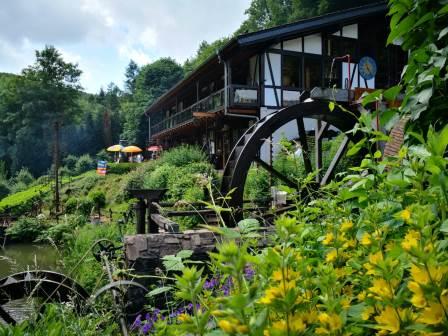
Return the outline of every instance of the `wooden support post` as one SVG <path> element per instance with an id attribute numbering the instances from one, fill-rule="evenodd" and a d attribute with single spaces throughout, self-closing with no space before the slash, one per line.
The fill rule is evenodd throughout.
<path id="1" fill-rule="evenodd" d="M 315 165 L 317 173 L 316 174 L 316 182 L 319 183 L 320 181 L 321 172 L 322 166 L 322 137 L 319 136 L 322 124 L 321 120 L 316 120 L 315 133 Z"/>
<path id="2" fill-rule="evenodd" d="M 148 198 L 147 202 L 148 214 L 147 213 L 148 223 L 148 228 L 147 232 L 150 233 L 159 233 L 159 227 L 157 223 L 153 220 L 152 214 L 156 214 L 158 211 L 157 209 L 152 203 L 153 200 L 149 200 Z"/>
<path id="3" fill-rule="evenodd" d="M 145 234 L 145 220 L 146 206 L 145 202 L 143 198 L 139 198 L 137 203 L 135 204 L 136 216 L 136 228 L 137 234 Z"/>

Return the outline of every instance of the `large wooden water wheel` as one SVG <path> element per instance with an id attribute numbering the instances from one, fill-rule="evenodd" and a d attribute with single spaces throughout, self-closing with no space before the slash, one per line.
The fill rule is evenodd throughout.
<path id="1" fill-rule="evenodd" d="M 263 160 L 260 156 L 260 150 L 263 144 L 277 131 L 283 126 L 292 121 L 296 122 L 298 131 L 297 138 L 301 145 L 304 169 L 307 174 L 317 170 L 315 188 L 324 185 L 330 181 L 334 174 L 338 165 L 345 154 L 348 145 L 351 141 L 355 142 L 359 140 L 358 136 L 346 132 L 352 130 L 357 121 L 357 112 L 347 104 L 334 106 L 330 111 L 330 100 L 315 100 L 309 99 L 301 103 L 288 107 L 279 110 L 267 115 L 249 128 L 236 144 L 231 153 L 224 170 L 221 192 L 224 196 L 233 189 L 231 196 L 226 205 L 236 210 L 243 208 L 244 187 L 250 167 L 255 163 L 265 169 L 274 177 L 286 185 L 293 188 L 300 188 L 296 181 L 275 169 L 273 165 Z M 338 148 L 334 153 L 330 163 L 325 168 L 322 164 L 322 141 L 331 130 L 344 136 Z M 314 148 L 310 148 L 308 130 L 305 129 L 305 119 L 312 119 L 316 121 Z M 351 110 L 349 113 L 343 109 Z"/>

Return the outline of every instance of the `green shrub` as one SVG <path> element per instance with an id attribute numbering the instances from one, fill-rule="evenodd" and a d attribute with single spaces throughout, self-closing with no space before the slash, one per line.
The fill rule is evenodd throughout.
<path id="1" fill-rule="evenodd" d="M 76 212 L 78 206 L 78 202 L 77 198 L 73 197 L 69 197 L 65 203 L 65 212 L 71 214 Z"/>
<path id="2" fill-rule="evenodd" d="M 107 169 L 107 173 L 110 174 L 116 174 L 121 175 L 126 174 L 133 170 L 137 168 L 139 164 L 137 163 L 127 162 L 123 162 L 125 163 L 109 163 Z"/>
<path id="3" fill-rule="evenodd" d="M 95 155 L 95 159 L 98 161 L 100 160 L 104 161 L 108 161 L 110 159 L 111 155 L 111 154 L 104 149 L 102 149 Z"/>
<path id="4" fill-rule="evenodd" d="M 87 193 L 97 185 L 101 178 L 100 176 L 96 174 L 97 173 L 91 174 L 89 173 L 88 175 L 83 177 L 82 184 L 82 191 L 85 193 Z"/>
<path id="5" fill-rule="evenodd" d="M 120 191 L 117 196 L 115 201 L 118 202 L 122 202 L 129 199 L 130 197 L 128 190 L 142 188 L 144 183 L 144 175 L 138 170 L 134 170 L 136 171 L 132 171 L 126 175 L 124 177 L 120 185 Z"/>
<path id="6" fill-rule="evenodd" d="M 270 182 L 269 184 L 270 175 L 265 169 L 254 166 L 250 168 L 247 177 L 244 192 L 244 198 L 253 201 L 257 201 L 261 200 L 265 202 L 268 202 L 271 196 L 270 193 Z"/>
<path id="7" fill-rule="evenodd" d="M 27 168 L 21 168 L 21 169 L 16 175 L 14 178 L 15 183 L 18 184 L 23 184 L 27 186 L 31 184 L 34 180 L 34 178 Z"/>
<path id="8" fill-rule="evenodd" d="M 89 198 L 88 197 L 84 197 L 84 198 L 79 199 L 77 209 L 77 213 L 78 213 L 85 216 L 90 216 L 90 215 L 95 207 L 95 205 L 93 201 Z"/>
<path id="9" fill-rule="evenodd" d="M 54 243 L 59 245 L 63 243 L 72 238 L 73 232 L 73 227 L 69 226 L 71 225 L 65 221 L 58 224 L 53 225 L 48 228 L 43 236 L 41 236 L 41 240 L 49 240 Z"/>
<path id="10" fill-rule="evenodd" d="M 144 178 L 144 187 L 151 189 L 163 189 L 168 187 L 168 181 L 171 175 L 180 170 L 179 169 L 169 164 L 165 163 L 156 168 L 156 169 Z"/>
<path id="11" fill-rule="evenodd" d="M 76 163 L 75 168 L 76 175 L 79 175 L 95 168 L 95 161 L 90 157 L 91 156 L 87 154 L 85 155 L 80 156 Z"/>
<path id="12" fill-rule="evenodd" d="M 31 211 L 36 202 L 38 202 L 43 198 L 45 194 L 49 189 L 47 186 L 40 185 L 32 187 L 20 192 L 12 194 L 4 198 L 0 202 L 0 213 L 7 212 L 14 216 L 21 216 Z"/>
<path id="13" fill-rule="evenodd" d="M 7 236 L 12 240 L 18 242 L 32 242 L 36 240 L 43 232 L 45 228 L 41 221 L 35 218 L 22 217 L 17 220 L 13 225 L 6 230 Z"/>
<path id="14" fill-rule="evenodd" d="M 174 166 L 179 167 L 183 167 L 191 163 L 196 162 L 204 162 L 208 160 L 204 152 L 199 149 L 198 147 L 189 145 L 181 145 L 183 146 L 176 147 L 168 151 L 163 153 L 161 160 L 164 163 Z"/>
<path id="15" fill-rule="evenodd" d="M 63 166 L 67 168 L 68 170 L 75 171 L 76 165 L 79 158 L 74 155 L 71 154 L 67 156 L 61 161 L 63 162 Z"/>
<path id="16" fill-rule="evenodd" d="M 0 181 L 0 200 L 7 196 L 10 192 L 10 189 L 7 182 L 5 181 Z"/>
<path id="17" fill-rule="evenodd" d="M 101 208 L 103 208 L 105 206 L 106 202 L 106 200 L 104 192 L 100 191 L 94 191 L 90 193 L 89 192 L 89 197 L 93 203 L 94 205 L 96 210 L 97 210 L 99 215 L 101 216 Z"/>

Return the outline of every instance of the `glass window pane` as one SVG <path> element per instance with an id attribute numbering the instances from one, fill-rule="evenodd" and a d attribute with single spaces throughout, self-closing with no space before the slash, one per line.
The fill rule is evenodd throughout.
<path id="1" fill-rule="evenodd" d="M 300 88 L 300 70 L 301 66 L 300 57 L 296 56 L 284 55 L 283 57 L 282 80 L 282 86 Z"/>
<path id="2" fill-rule="evenodd" d="M 308 57 L 304 57 L 304 83 L 305 89 L 309 90 L 315 87 L 322 87 L 322 66 L 320 58 Z"/>

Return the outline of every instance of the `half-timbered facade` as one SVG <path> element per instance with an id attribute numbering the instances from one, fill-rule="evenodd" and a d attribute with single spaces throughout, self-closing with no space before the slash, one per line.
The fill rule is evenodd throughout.
<path id="1" fill-rule="evenodd" d="M 390 87 L 398 82 L 405 60 L 405 55 L 398 46 L 392 45 L 385 48 L 389 25 L 386 15 L 387 5 L 382 2 L 377 4 L 355 8 L 235 37 L 226 45 L 197 69 L 171 89 L 150 106 L 146 112 L 149 124 L 149 139 L 167 148 L 182 143 L 196 144 L 204 148 L 215 160 L 217 168 L 222 168 L 234 144 L 249 125 L 265 115 L 308 98 L 314 88 L 370 89 Z M 292 136 L 297 133 L 297 125 L 287 125 L 271 139 L 266 139 L 267 143 L 276 143 L 280 136 Z M 359 60 L 366 56 L 374 60 L 373 64 L 361 65 L 377 69 L 366 69 L 372 73 L 371 79 L 361 75 Z M 272 146 L 266 145 L 261 155 L 271 155 Z M 314 122 L 305 125 L 307 132 L 315 128 Z"/>

